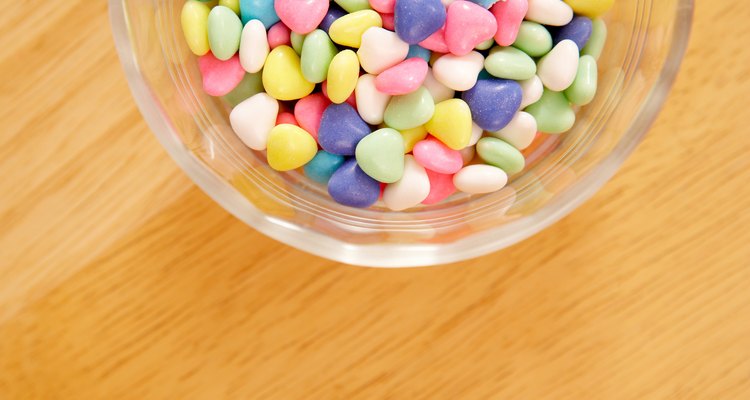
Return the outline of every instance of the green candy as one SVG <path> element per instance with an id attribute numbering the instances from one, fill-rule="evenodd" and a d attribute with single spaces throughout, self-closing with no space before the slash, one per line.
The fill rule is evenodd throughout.
<path id="1" fill-rule="evenodd" d="M 394 183 L 401 179 L 404 173 L 404 141 L 402 136 L 398 131 L 388 128 L 384 128 L 376 131 L 368 135 L 359 142 L 356 148 L 356 158 L 358 166 L 368 175 L 379 182 L 386 183 Z"/>
<path id="2" fill-rule="evenodd" d="M 290 35 L 290 39 L 292 47 L 297 54 L 300 55 L 302 51 L 304 42 L 306 37 L 306 35 L 299 34 L 295 32 L 291 32 Z"/>
<path id="3" fill-rule="evenodd" d="M 239 16 L 240 12 L 239 0 L 219 0 L 218 5 L 224 6 L 229 8 Z"/>
<path id="4" fill-rule="evenodd" d="M 484 50 L 489 50 L 495 43 L 494 39 L 492 38 L 478 44 L 475 48 L 477 50 L 483 51 Z"/>
<path id="5" fill-rule="evenodd" d="M 368 0 L 334 0 L 339 6 L 349 13 L 351 13 L 362 10 L 367 10 L 371 9 L 371 7 Z"/>
<path id="6" fill-rule="evenodd" d="M 301 57 L 301 66 L 303 75 L 308 82 L 316 83 L 320 83 L 327 79 L 328 70 L 332 60 L 337 53 L 338 50 L 326 32 L 321 30 L 315 30 L 307 35 L 302 46 Z"/>
<path id="7" fill-rule="evenodd" d="M 239 48 L 241 35 L 243 27 L 241 20 L 232 10 L 224 6 L 215 6 L 209 14 L 207 27 L 210 48 L 214 56 L 220 60 L 227 60 L 236 54 Z"/>
<path id="8" fill-rule="evenodd" d="M 537 70 L 536 64 L 532 58 L 522 51 L 513 47 L 495 47 L 490 54 L 485 60 L 485 69 L 492 75 L 499 78 L 518 80 L 526 80 L 535 76 Z"/>
<path id="9" fill-rule="evenodd" d="M 572 85 L 563 92 L 571 103 L 581 106 L 589 104 L 593 99 L 596 93 L 598 84 L 598 76 L 597 63 L 594 57 L 589 55 L 585 55 L 580 58 L 576 77 Z"/>
<path id="10" fill-rule="evenodd" d="M 512 175 L 522 171 L 525 166 L 525 159 L 522 153 L 513 146 L 502 140 L 492 137 L 486 137 L 479 140 L 476 146 L 477 154 L 488 164 L 499 168 L 505 171 L 508 175 Z"/>
<path id="11" fill-rule="evenodd" d="M 423 86 L 417 90 L 406 95 L 392 97 L 385 111 L 384 120 L 389 127 L 400 130 L 412 129 L 421 126 L 431 119 L 435 111 L 435 103 L 429 91 Z"/>
<path id="12" fill-rule="evenodd" d="M 525 111 L 532 115 L 536 119 L 538 131 L 549 134 L 560 134 L 566 132 L 574 125 L 576 117 L 575 113 L 571 107 L 564 93 L 560 92 L 555 92 L 545 89 L 540 100 L 526 108 Z"/>
<path id="13" fill-rule="evenodd" d="M 547 29 L 542 25 L 534 22 L 524 21 L 521 24 L 516 41 L 514 42 L 512 46 L 521 50 L 531 57 L 541 57 L 548 53 L 553 48 L 553 40 L 551 35 Z"/>
<path id="14" fill-rule="evenodd" d="M 592 33 L 589 40 L 581 52 L 582 55 L 589 55 L 598 60 L 606 43 L 607 35 L 608 35 L 606 23 L 600 19 L 593 20 Z"/>
<path id="15" fill-rule="evenodd" d="M 249 74 L 248 72 L 238 86 L 229 93 L 224 96 L 224 99 L 233 107 L 256 94 L 263 92 L 264 90 L 261 73 Z"/>

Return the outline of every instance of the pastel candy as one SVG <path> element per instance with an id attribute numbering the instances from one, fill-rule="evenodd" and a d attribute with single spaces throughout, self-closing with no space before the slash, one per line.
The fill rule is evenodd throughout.
<path id="1" fill-rule="evenodd" d="M 501 139 L 512 145 L 519 150 L 523 150 L 529 147 L 532 143 L 537 133 L 537 124 L 535 119 L 531 114 L 524 112 L 518 112 L 507 126 L 496 132 L 490 132 L 489 134 L 494 137 Z"/>
<path id="2" fill-rule="evenodd" d="M 532 57 L 540 57 L 548 53 L 553 48 L 553 40 L 551 35 L 547 28 L 540 24 L 528 21 L 522 22 L 516 41 L 513 44 L 514 47 L 522 51 Z"/>
<path id="3" fill-rule="evenodd" d="M 598 78 L 597 61 L 591 56 L 585 55 L 580 58 L 577 75 L 572 85 L 568 88 L 564 92 L 569 101 L 574 104 L 580 106 L 589 104 L 593 99 L 596 93 L 598 84 Z"/>
<path id="4" fill-rule="evenodd" d="M 203 88 L 205 92 L 211 96 L 223 96 L 229 93 L 238 86 L 245 76 L 245 72 L 241 65 L 238 55 L 236 55 L 225 61 L 219 60 L 212 53 L 208 53 L 198 59 L 198 65 L 201 72 Z"/>
<path id="5" fill-rule="evenodd" d="M 592 28 L 592 32 L 588 42 L 581 52 L 582 55 L 590 55 L 598 60 L 606 43 L 607 35 L 607 30 L 606 23 L 602 20 L 598 19 L 593 21 Z"/>
<path id="6" fill-rule="evenodd" d="M 233 107 L 237 106 L 240 103 L 256 94 L 264 91 L 262 83 L 262 78 L 260 73 L 253 74 L 246 74 L 242 80 L 230 93 L 226 94 L 223 98 Z"/>
<path id="7" fill-rule="evenodd" d="M 449 51 L 445 36 L 445 27 L 443 26 L 428 37 L 424 40 L 418 43 L 420 46 L 435 52 L 440 53 L 448 53 Z"/>
<path id="8" fill-rule="evenodd" d="M 279 22 L 279 18 L 274 8 L 274 0 L 240 0 L 240 13 L 243 24 L 247 24 L 250 20 L 256 19 L 262 22 L 264 26 L 269 27 Z"/>
<path id="9" fill-rule="evenodd" d="M 300 126 L 313 136 L 317 141 L 319 129 L 324 111 L 332 103 L 321 93 L 315 93 L 301 99 L 295 104 L 294 111 L 294 115 Z"/>
<path id="10" fill-rule="evenodd" d="M 492 137 L 485 137 L 478 142 L 476 148 L 477 153 L 484 161 L 505 171 L 508 175 L 512 175 L 522 171 L 525 166 L 525 159 L 519 150 L 503 140 Z"/>
<path id="11" fill-rule="evenodd" d="M 428 62 L 429 62 L 431 57 L 432 53 L 431 51 L 418 45 L 410 45 L 408 53 L 406 58 L 412 58 L 416 57 L 421 58 Z"/>
<path id="12" fill-rule="evenodd" d="M 243 26 L 238 16 L 229 8 L 222 6 L 215 6 L 209 14 L 207 26 L 209 43 L 212 52 L 217 59 L 222 60 L 227 60 L 236 54 L 239 49 Z"/>
<path id="13" fill-rule="evenodd" d="M 404 140 L 404 152 L 409 153 L 413 151 L 415 145 L 419 142 L 426 138 L 428 134 L 424 126 L 420 125 L 420 126 L 414 128 L 401 130 L 400 132 Z"/>
<path id="14" fill-rule="evenodd" d="M 266 29 L 259 20 L 252 20 L 247 23 L 243 29 L 241 42 L 239 50 L 241 64 L 247 73 L 257 73 L 263 68 L 266 59 L 270 51 L 270 47 L 268 41 Z"/>
<path id="15" fill-rule="evenodd" d="M 516 39 L 521 24 L 528 10 L 528 0 L 503 0 L 495 3 L 490 10 L 496 19 L 498 28 L 494 38 L 496 43 L 501 46 L 510 46 Z"/>
<path id="16" fill-rule="evenodd" d="M 561 0 L 528 0 L 528 10 L 525 18 L 530 21 L 537 22 L 544 25 L 555 26 L 564 26 L 572 20 L 574 13 L 571 7 Z"/>
<path id="17" fill-rule="evenodd" d="M 456 188 L 453 182 L 453 175 L 440 173 L 426 169 L 426 173 L 428 177 L 430 186 L 430 191 L 427 197 L 422 202 L 422 204 L 428 205 L 440 203 L 456 192 Z"/>
<path id="18" fill-rule="evenodd" d="M 239 15 L 240 13 L 240 9 L 239 0 L 219 0 L 218 5 L 224 6 L 231 9 L 235 14 Z"/>
<path id="19" fill-rule="evenodd" d="M 379 14 L 372 10 L 361 10 L 342 16 L 333 22 L 328 32 L 331 38 L 336 43 L 345 46 L 355 48 L 359 48 L 361 44 L 362 36 L 369 28 L 376 27 L 382 27 L 382 20 Z"/>
<path id="20" fill-rule="evenodd" d="M 356 87 L 359 76 L 360 66 L 356 53 L 351 50 L 347 49 L 334 56 L 331 62 L 328 70 L 327 87 L 328 98 L 334 103 L 339 104 L 344 102 L 353 94 Z"/>
<path id="21" fill-rule="evenodd" d="M 394 129 L 384 128 L 371 133 L 361 140 L 356 147 L 356 155 L 357 163 L 364 172 L 377 181 L 385 183 L 392 183 L 397 181 L 402 178 L 404 171 L 404 142 L 400 133 Z"/>
<path id="22" fill-rule="evenodd" d="M 445 25 L 447 14 L 445 7 L 440 0 L 396 0 L 394 9 L 395 21 L 395 31 L 401 39 L 410 44 L 416 44 L 422 42 Z"/>
<path id="23" fill-rule="evenodd" d="M 364 121 L 372 125 L 377 125 L 383 123 L 385 111 L 392 96 L 380 91 L 376 88 L 376 76 L 369 74 L 365 74 L 359 77 L 355 91 L 357 107 L 357 111 Z"/>
<path id="24" fill-rule="evenodd" d="M 523 109 L 532 104 L 537 102 L 541 98 L 544 91 L 544 86 L 540 78 L 536 75 L 530 79 L 519 82 L 523 93 L 522 100 L 520 108 Z"/>
<path id="25" fill-rule="evenodd" d="M 299 125 L 296 119 L 292 113 L 288 112 L 280 112 L 276 120 L 276 125 L 287 124 L 296 125 L 294 126 L 299 126 Z"/>
<path id="26" fill-rule="evenodd" d="M 265 93 L 258 93 L 234 107 L 230 114 L 230 123 L 233 130 L 246 146 L 254 150 L 262 151 L 266 149 L 269 134 L 275 125 L 279 111 L 279 104 L 277 100 Z"/>
<path id="27" fill-rule="evenodd" d="M 336 3 L 349 13 L 353 13 L 357 11 L 366 10 L 370 10 L 371 8 L 368 0 L 334 0 Z"/>
<path id="28" fill-rule="evenodd" d="M 383 194 L 383 201 L 388 208 L 394 211 L 401 211 L 418 205 L 428 197 L 430 190 L 430 181 L 424 168 L 410 155 L 406 155 L 404 161 L 404 170 L 402 178 L 398 181 L 387 186 Z"/>
<path id="29" fill-rule="evenodd" d="M 464 149 L 469 144 L 472 134 L 472 122 L 471 111 L 468 105 L 462 99 L 450 99 L 436 104 L 434 115 L 425 125 L 426 130 L 450 148 L 456 150 Z"/>
<path id="30" fill-rule="evenodd" d="M 291 46 L 291 42 L 290 38 L 291 30 L 282 23 L 280 22 L 275 24 L 268 30 L 267 35 L 269 45 L 270 49 L 274 49 L 279 46 L 284 45 Z"/>
<path id="31" fill-rule="evenodd" d="M 564 40 L 571 40 L 576 44 L 579 49 L 583 49 L 589 40 L 593 30 L 593 24 L 591 19 L 583 16 L 576 16 L 566 25 L 557 30 L 554 39 L 554 43 L 555 45 Z"/>
<path id="32" fill-rule="evenodd" d="M 322 21 L 326 15 L 329 7 L 329 0 L 274 0 L 274 6 L 275 10 L 282 22 L 286 25 L 294 32 L 301 34 L 306 34 L 315 30 Z"/>
<path id="33" fill-rule="evenodd" d="M 539 132 L 551 134 L 561 134 L 571 129 L 575 122 L 576 116 L 565 95 L 561 92 L 556 92 L 545 89 L 543 94 L 540 100 L 526 108 L 525 111 L 532 115 L 537 122 Z"/>
<path id="34" fill-rule="evenodd" d="M 493 15 L 486 9 L 478 5 L 468 1 L 455 1 L 448 7 L 447 14 L 447 21 L 445 27 L 445 37 L 446 43 L 450 52 L 456 55 L 464 55 L 469 53 L 478 45 L 494 36 L 498 28 L 497 21 Z"/>
<path id="35" fill-rule="evenodd" d="M 472 129 L 471 138 L 468 146 L 474 146 L 482 137 L 484 133 L 484 130 L 479 126 L 475 123 L 472 123 Z"/>
<path id="36" fill-rule="evenodd" d="M 338 52 L 338 50 L 325 32 L 321 30 L 314 30 L 305 37 L 300 58 L 301 66 L 303 75 L 307 81 L 314 83 L 320 83 L 326 80 L 331 62 Z"/>
<path id="37" fill-rule="evenodd" d="M 564 40 L 559 43 L 546 55 L 539 60 L 537 70 L 538 75 L 545 87 L 553 91 L 563 91 L 569 87 L 573 82 L 577 74 L 579 59 L 579 51 L 577 45 L 572 40 Z"/>
<path id="38" fill-rule="evenodd" d="M 381 13 L 390 13 L 390 14 L 394 13 L 396 0 L 369 0 L 370 6 L 375 10 Z"/>
<path id="39" fill-rule="evenodd" d="M 453 182 L 456 188 L 460 191 L 471 194 L 480 194 L 496 192 L 503 188 L 507 184 L 508 176 L 502 169 L 489 165 L 478 164 L 466 166 L 453 177 Z"/>
<path id="40" fill-rule="evenodd" d="M 321 29 L 328 33 L 330 28 L 334 21 L 346 14 L 345 12 L 336 6 L 330 5 L 328 11 L 324 17 L 320 24 L 320 29 Z"/>
<path id="41" fill-rule="evenodd" d="M 361 38 L 360 46 L 357 52 L 361 66 L 366 72 L 376 75 L 397 64 L 404 60 L 409 52 L 409 45 L 401 40 L 395 33 L 379 27 L 371 27 L 364 32 Z"/>
<path id="42" fill-rule="evenodd" d="M 289 124 L 282 124 L 274 127 L 269 134 L 267 150 L 267 159 L 270 167 L 278 171 L 289 171 L 303 166 L 313 159 L 317 152 L 317 144 L 313 138 L 305 131 L 301 128 L 297 126 Z"/>
<path id="43" fill-rule="evenodd" d="M 346 99 L 346 103 L 347 103 L 356 109 L 357 107 L 356 101 L 356 97 L 354 93 L 352 93 L 350 97 Z M 321 91 L 327 99 L 328 97 L 328 92 L 327 88 L 328 84 L 328 81 L 324 81 L 321 85 Z"/>
<path id="44" fill-rule="evenodd" d="M 356 159 L 352 158 L 344 162 L 333 174 L 328 182 L 328 192 L 333 199 L 340 204 L 352 207 L 363 208 L 369 207 L 376 203 L 380 194 L 380 183 L 366 174 L 357 164 Z"/>
<path id="45" fill-rule="evenodd" d="M 444 85 L 456 91 L 466 91 L 473 87 L 477 82 L 479 74 L 484 66 L 484 57 L 475 50 L 465 55 L 459 56 L 448 54 L 444 55 L 437 59 L 433 65 L 433 73 L 435 78 Z"/>
<path id="46" fill-rule="evenodd" d="M 453 98 L 455 95 L 455 90 L 448 87 L 443 84 L 434 77 L 432 70 L 428 70 L 423 86 L 428 90 L 433 98 L 434 102 L 437 103 Z"/>
<path id="47" fill-rule="evenodd" d="M 301 56 L 303 44 L 306 37 L 306 35 L 300 34 L 292 31 L 290 34 L 290 38 L 291 46 L 297 54 Z"/>
<path id="48" fill-rule="evenodd" d="M 385 123 L 390 127 L 399 130 L 415 128 L 424 124 L 432 118 L 435 111 L 435 104 L 427 88 L 421 87 L 415 91 L 406 95 L 392 97 L 385 111 L 384 118 Z"/>
<path id="49" fill-rule="evenodd" d="M 487 71 L 492 75 L 499 78 L 518 80 L 524 80 L 532 78 L 537 72 L 537 66 L 533 59 L 522 51 L 513 47 L 506 47 L 502 48 L 498 47 L 491 51 L 489 56 L 485 59 L 484 66 Z"/>
<path id="50" fill-rule="evenodd" d="M 315 85 L 304 78 L 301 69 L 299 56 L 294 51 L 291 47 L 283 45 L 276 48 L 271 51 L 266 61 L 265 67 L 263 70 L 263 83 L 267 93 L 278 100 L 297 100 L 310 94 L 314 89 Z"/>
<path id="51" fill-rule="evenodd" d="M 460 152 L 449 148 L 440 141 L 431 137 L 429 137 L 415 144 L 413 150 L 413 154 L 416 161 L 425 168 L 443 174 L 454 174 L 460 170 L 463 166 L 463 161 Z"/>
<path id="52" fill-rule="evenodd" d="M 195 55 L 200 56 L 205 55 L 210 49 L 208 37 L 208 18 L 211 10 L 205 3 L 194 1 L 186 1 L 181 11 L 181 24 L 184 36 L 187 44 L 190 49 Z"/>
<path id="53" fill-rule="evenodd" d="M 372 132 L 370 127 L 363 121 L 355 109 L 347 103 L 341 104 L 333 104 L 327 107 L 322 117 L 318 134 L 318 139 L 322 148 L 330 153 L 349 156 L 355 154 L 356 147 L 360 140 Z"/>
<path id="54" fill-rule="evenodd" d="M 609 10 L 614 5 L 614 0 L 564 0 L 577 14 L 581 14 L 593 18 L 600 16 Z"/>
<path id="55" fill-rule="evenodd" d="M 327 184 L 332 176 L 341 166 L 345 161 L 345 157 L 329 153 L 323 150 L 320 150 L 311 161 L 304 166 L 304 172 L 307 177 L 315 181 L 323 184 Z"/>
<path id="56" fill-rule="evenodd" d="M 481 80 L 471 89 L 462 94 L 462 98 L 469 106 L 474 122 L 484 130 L 495 131 L 499 130 L 506 126 L 511 120 L 520 107 L 523 95 L 521 87 L 516 81 L 501 79 L 488 79 L 486 80 Z"/>
<path id="57" fill-rule="evenodd" d="M 376 87 L 380 92 L 392 95 L 402 95 L 411 93 L 421 87 L 426 77 L 429 67 L 426 61 L 420 58 L 413 58 L 404 61 L 390 68 L 378 75 L 375 81 Z"/>

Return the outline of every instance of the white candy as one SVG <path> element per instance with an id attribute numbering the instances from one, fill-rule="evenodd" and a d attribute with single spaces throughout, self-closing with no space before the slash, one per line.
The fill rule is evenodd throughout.
<path id="1" fill-rule="evenodd" d="M 258 73 L 263 67 L 270 50 L 268 42 L 266 30 L 263 24 L 258 20 L 255 19 L 248 22 L 243 29 L 241 39 L 241 45 L 239 51 L 240 62 L 244 70 L 250 73 Z"/>
<path id="2" fill-rule="evenodd" d="M 535 138 L 537 131 L 537 123 L 535 119 L 531 114 L 524 112 L 518 112 L 506 127 L 499 131 L 490 134 L 507 142 L 515 147 L 519 150 L 523 150 L 529 147 Z"/>
<path id="3" fill-rule="evenodd" d="M 567 24 L 573 19 L 574 13 L 571 7 L 561 0 L 528 0 L 528 10 L 525 19 L 545 25 L 554 26 L 563 26 Z"/>
<path id="4" fill-rule="evenodd" d="M 357 52 L 361 66 L 368 73 L 376 75 L 406 59 L 409 51 L 409 44 L 401 40 L 396 33 L 379 27 L 371 27 L 364 32 L 361 39 L 361 45 Z"/>
<path id="5" fill-rule="evenodd" d="M 579 49 L 574 41 L 566 39 L 557 44 L 550 52 L 539 60 L 538 64 L 537 73 L 545 87 L 553 91 L 560 92 L 568 88 L 574 81 L 577 73 L 579 60 Z"/>
<path id="6" fill-rule="evenodd" d="M 424 81 L 423 86 L 429 91 L 432 96 L 434 101 L 436 104 L 446 100 L 454 98 L 455 92 L 454 90 L 444 85 L 435 78 L 432 69 L 428 69 L 428 72 Z"/>
<path id="7" fill-rule="evenodd" d="M 469 144 L 469 146 L 474 146 L 481 138 L 483 134 L 484 130 L 475 123 L 472 123 L 472 133 L 471 138 Z"/>
<path id="8" fill-rule="evenodd" d="M 230 123 L 233 129 L 238 136 L 246 145 L 252 149 L 260 151 L 266 149 L 268 136 L 275 125 L 279 110 L 279 105 L 277 100 L 265 93 L 259 93 L 245 100 L 236 106 L 234 108 L 230 114 Z"/>
<path id="9" fill-rule="evenodd" d="M 363 74 L 358 80 L 355 91 L 357 110 L 362 119 L 369 124 L 376 125 L 383 123 L 385 110 L 391 98 L 391 95 L 378 91 L 375 85 L 376 76 L 369 74 Z"/>
<path id="10" fill-rule="evenodd" d="M 430 191 L 430 184 L 429 179 L 425 170 L 411 155 L 406 155 L 403 177 L 398 181 L 386 186 L 383 196 L 383 200 L 386 206 L 392 210 L 399 211 L 416 206 L 426 199 Z"/>
<path id="11" fill-rule="evenodd" d="M 473 51 L 468 54 L 461 56 L 447 54 L 440 57 L 433 63 L 433 70 L 434 76 L 439 82 L 452 89 L 458 91 L 466 91 L 474 87 L 477 82 L 479 74 L 484 67 L 484 57 L 476 51 Z"/>
<path id="12" fill-rule="evenodd" d="M 523 95 L 521 104 L 520 109 L 523 109 L 530 105 L 535 103 L 540 100 L 543 94 L 544 89 L 544 85 L 539 77 L 535 75 L 533 78 L 523 81 L 519 81 L 522 91 Z"/>
<path id="13" fill-rule="evenodd" d="M 479 194 L 495 192 L 501 189 L 507 184 L 508 178 L 507 174 L 502 170 L 494 166 L 483 164 L 468 165 L 462 169 L 454 176 L 453 181 L 456 188 L 460 191 L 471 194 Z"/>

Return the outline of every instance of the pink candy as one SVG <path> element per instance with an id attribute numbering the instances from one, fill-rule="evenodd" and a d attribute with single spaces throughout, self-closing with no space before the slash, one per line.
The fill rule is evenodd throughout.
<path id="1" fill-rule="evenodd" d="M 393 31 L 395 28 L 395 21 L 394 19 L 395 17 L 393 13 L 387 14 L 389 13 L 380 13 L 381 16 L 383 28 Z"/>
<path id="2" fill-rule="evenodd" d="M 267 35 L 270 48 L 273 49 L 277 47 L 282 45 L 286 45 L 291 46 L 291 42 L 290 37 L 291 31 L 284 23 L 280 22 L 275 24 L 268 30 Z"/>
<path id="3" fill-rule="evenodd" d="M 417 162 L 426 169 L 445 174 L 456 174 L 463 166 L 463 159 L 460 152 L 449 148 L 440 141 L 431 136 L 426 139 L 416 143 L 413 150 L 413 154 Z"/>
<path id="4" fill-rule="evenodd" d="M 528 10 L 528 0 L 503 0 L 496 3 L 492 6 L 490 10 L 494 16 L 497 22 L 498 28 L 494 37 L 497 44 L 501 46 L 510 46 L 516 41 L 520 26 Z"/>
<path id="5" fill-rule="evenodd" d="M 443 174 L 426 169 L 427 176 L 430 182 L 430 192 L 426 199 L 422 201 L 422 204 L 428 205 L 442 202 L 444 200 L 457 191 L 453 182 L 453 175 L 449 174 Z"/>
<path id="6" fill-rule="evenodd" d="M 225 61 L 218 60 L 210 51 L 207 55 L 201 56 L 198 60 L 198 65 L 202 75 L 203 81 L 203 87 L 207 94 L 214 96 L 222 96 L 227 94 L 239 85 L 245 75 L 245 71 L 242 67 L 238 55 L 235 55 L 231 58 Z"/>
<path id="7" fill-rule="evenodd" d="M 419 43 L 420 46 L 432 51 L 443 53 L 448 53 L 449 51 L 445 36 L 445 26 L 439 30 L 434 33 L 426 39 Z"/>
<path id="8" fill-rule="evenodd" d="M 275 10 L 282 22 L 294 32 L 301 34 L 306 34 L 311 32 L 319 26 L 328 11 L 329 5 L 329 0 L 275 0 L 274 5 Z"/>
<path id="9" fill-rule="evenodd" d="M 298 126 L 298 123 L 294 115 L 288 112 L 283 112 L 278 115 L 276 122 L 276 125 L 285 124 L 289 124 Z"/>
<path id="10" fill-rule="evenodd" d="M 320 124 L 324 110 L 332 103 L 321 93 L 316 93 L 300 99 L 296 104 L 294 110 L 294 115 L 300 127 L 310 133 L 317 141 Z"/>
<path id="11" fill-rule="evenodd" d="M 396 0 L 370 0 L 369 3 L 372 8 L 377 11 L 381 13 L 393 14 L 394 12 Z"/>
<path id="12" fill-rule="evenodd" d="M 448 7 L 447 14 L 447 20 L 445 28 L 445 41 L 450 52 L 459 56 L 465 55 L 472 51 L 477 45 L 493 37 L 496 33 L 498 28 L 498 24 L 494 16 L 486 9 L 474 3 L 467 1 L 455 1 Z"/>
<path id="13" fill-rule="evenodd" d="M 416 91 L 424 82 L 428 72 L 429 67 L 426 61 L 420 58 L 410 58 L 382 72 L 375 80 L 375 84 L 378 91 L 392 95 L 404 95 Z"/>

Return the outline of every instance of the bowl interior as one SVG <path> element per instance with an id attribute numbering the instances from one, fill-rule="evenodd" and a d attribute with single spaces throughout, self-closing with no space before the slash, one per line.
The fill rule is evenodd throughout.
<path id="1" fill-rule="evenodd" d="M 455 195 L 445 204 L 414 209 L 406 212 L 392 212 L 380 206 L 362 211 L 333 203 L 323 186 L 310 181 L 297 172 L 279 174 L 266 165 L 263 154 L 245 148 L 228 125 L 229 106 L 225 100 L 204 94 L 196 58 L 188 49 L 181 34 L 180 11 L 184 0 L 110 0 L 110 11 L 116 43 L 137 103 L 158 139 L 192 179 L 225 208 L 253 227 L 285 243 L 322 256 L 357 265 L 396 267 L 426 265 L 456 261 L 498 250 L 534 234 L 571 211 L 605 183 L 642 138 L 659 109 L 672 82 L 686 46 L 692 12 L 692 0 L 644 0 L 618 1 L 606 18 L 609 38 L 599 62 L 599 91 L 593 103 L 581 109 L 573 130 L 560 136 L 547 136 L 526 153 L 528 166 L 501 192 L 480 196 Z"/>

